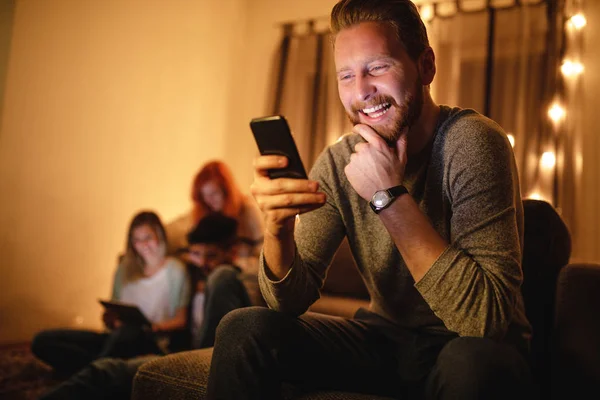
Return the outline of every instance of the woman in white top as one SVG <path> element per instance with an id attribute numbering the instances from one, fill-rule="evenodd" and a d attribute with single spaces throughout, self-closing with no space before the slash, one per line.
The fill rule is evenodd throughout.
<path id="1" fill-rule="evenodd" d="M 126 251 L 120 262 L 115 275 L 112 296 L 112 300 L 135 305 L 142 311 L 151 326 L 142 326 L 122 321 L 114 312 L 105 311 L 102 317 L 108 332 L 99 332 L 75 330 L 50 330 L 39 333 L 33 340 L 32 350 L 35 355 L 61 372 L 72 373 L 98 358 L 109 357 L 129 358 L 137 355 L 153 353 L 160 354 L 167 351 L 168 342 L 173 333 L 185 329 L 187 321 L 187 307 L 190 296 L 190 283 L 186 268 L 180 260 L 166 255 L 167 247 L 165 229 L 156 213 L 149 211 L 141 211 L 133 219 L 128 230 Z"/>

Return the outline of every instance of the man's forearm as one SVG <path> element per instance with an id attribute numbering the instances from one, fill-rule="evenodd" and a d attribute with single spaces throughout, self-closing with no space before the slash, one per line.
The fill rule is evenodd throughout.
<path id="1" fill-rule="evenodd" d="M 267 277 L 272 280 L 278 281 L 284 278 L 288 272 L 294 260 L 296 248 L 293 231 L 293 229 L 284 233 L 279 236 L 275 236 L 267 232 L 265 233 L 263 249 L 263 253 L 266 266 Z"/>
<path id="2" fill-rule="evenodd" d="M 448 243 L 437 233 L 426 215 L 422 213 L 414 199 L 408 195 L 402 195 L 391 206 L 379 213 L 380 217 L 384 225 L 390 234 L 395 244 L 402 256 L 416 283 L 422 278 L 447 247 Z"/>

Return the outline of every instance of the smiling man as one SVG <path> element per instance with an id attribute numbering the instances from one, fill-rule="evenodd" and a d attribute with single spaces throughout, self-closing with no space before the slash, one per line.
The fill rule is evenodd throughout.
<path id="1" fill-rule="evenodd" d="M 416 7 L 409 0 L 342 0 L 333 8 L 331 16 L 339 96 L 354 127 L 353 134 L 324 150 L 315 164 L 308 180 L 268 178 L 267 170 L 284 166 L 288 160 L 277 156 L 257 157 L 252 191 L 265 217 L 265 238 L 259 277 L 262 293 L 270 308 L 244 308 L 227 314 L 218 328 L 208 384 L 209 399 L 281 399 L 281 382 L 289 382 L 309 388 L 325 388 L 405 398 L 456 399 L 486 399 L 527 398 L 530 382 L 527 358 L 530 331 L 520 291 L 523 226 L 523 211 L 514 156 L 504 131 L 497 124 L 474 111 L 435 104 L 428 89 L 436 74 L 435 57 Z M 369 309 L 360 309 L 351 320 L 305 312 L 318 297 L 330 263 L 345 235 L 372 299 Z M 295 214 L 303 213 L 297 226 Z"/>

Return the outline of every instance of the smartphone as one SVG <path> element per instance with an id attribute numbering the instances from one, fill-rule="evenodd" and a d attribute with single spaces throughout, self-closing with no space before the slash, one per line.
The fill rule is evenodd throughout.
<path id="1" fill-rule="evenodd" d="M 307 175 L 299 154 L 288 124 L 285 118 L 280 115 L 263 117 L 251 119 L 250 126 L 261 155 L 280 155 L 288 158 L 288 164 L 286 168 L 268 170 L 268 174 L 271 179 L 286 177 L 286 178 L 307 179 Z"/>

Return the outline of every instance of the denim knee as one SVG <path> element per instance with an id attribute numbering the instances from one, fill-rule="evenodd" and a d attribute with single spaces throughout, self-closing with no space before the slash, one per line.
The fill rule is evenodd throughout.
<path id="1" fill-rule="evenodd" d="M 45 330 L 47 331 L 42 331 L 36 334 L 33 339 L 31 345 L 31 350 L 34 355 L 39 358 L 43 358 L 45 351 L 48 346 L 53 344 L 60 336 L 57 332 L 61 331 L 49 330 Z"/>
<path id="2" fill-rule="evenodd" d="M 225 266 L 220 266 L 208 275 L 206 285 L 213 290 L 216 288 L 223 286 L 228 286 L 232 283 L 236 284 L 239 282 L 238 275 L 239 273 L 237 269 L 231 266 L 223 265 Z"/>
<path id="3" fill-rule="evenodd" d="M 466 337 L 460 337 L 450 341 L 444 346 L 428 379 L 427 388 L 427 399 L 434 399 L 501 399 L 508 398 L 519 399 L 526 395 L 530 381 L 530 374 L 528 366 L 525 360 L 515 348 L 486 338 Z"/>
<path id="4" fill-rule="evenodd" d="M 216 345 L 225 341 L 231 346 L 237 347 L 242 346 L 244 342 L 259 340 L 262 342 L 273 342 L 279 334 L 283 325 L 283 321 L 289 318 L 289 317 L 279 312 L 263 307 L 244 307 L 232 311 L 223 317 L 217 328 L 216 341 Z"/>

